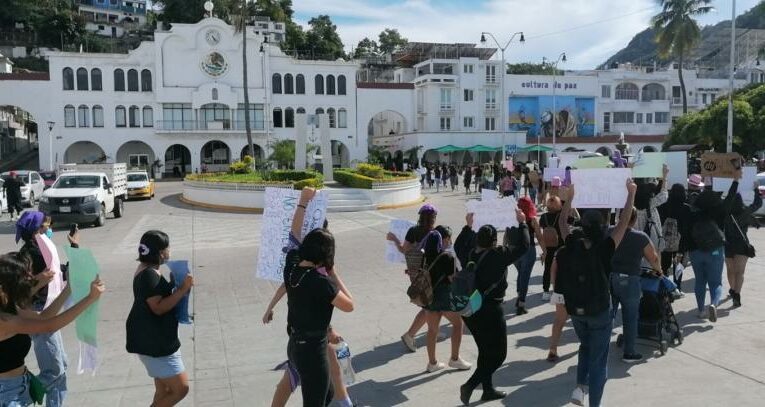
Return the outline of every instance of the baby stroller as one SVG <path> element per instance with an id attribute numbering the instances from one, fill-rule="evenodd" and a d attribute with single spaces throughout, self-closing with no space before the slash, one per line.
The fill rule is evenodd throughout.
<path id="1" fill-rule="evenodd" d="M 652 274 L 649 269 L 644 269 L 641 278 L 642 296 L 639 307 L 638 330 L 638 338 L 654 342 L 658 345 L 661 355 L 665 355 L 670 344 L 679 345 L 683 343 L 683 336 L 672 307 L 673 298 L 671 294 L 674 289 L 670 280 Z M 620 333 L 617 337 L 617 346 L 621 347 L 623 343 L 623 337 Z"/>

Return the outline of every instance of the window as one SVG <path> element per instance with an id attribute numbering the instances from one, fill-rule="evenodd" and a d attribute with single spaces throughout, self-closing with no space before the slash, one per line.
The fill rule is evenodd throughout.
<path id="1" fill-rule="evenodd" d="M 465 102 L 469 102 L 474 100 L 474 91 L 471 89 L 465 89 L 463 90 L 464 96 L 464 100 Z"/>
<path id="2" fill-rule="evenodd" d="M 283 120 L 282 112 L 281 108 L 274 108 L 272 112 L 273 123 L 273 127 L 275 128 L 279 128 L 283 127 Z"/>
<path id="3" fill-rule="evenodd" d="M 343 75 L 339 75 L 337 79 L 337 94 L 340 95 L 346 95 L 346 77 Z"/>
<path id="4" fill-rule="evenodd" d="M 666 100 L 666 92 L 664 86 L 656 83 L 651 83 L 644 86 L 642 90 L 642 100 L 646 102 L 657 100 Z"/>
<path id="5" fill-rule="evenodd" d="M 708 94 L 704 93 L 702 95 L 702 102 L 705 106 L 707 103 L 707 95 Z"/>
<path id="6" fill-rule="evenodd" d="M 300 74 L 296 75 L 296 94 L 305 94 L 305 79 L 303 74 Z"/>
<path id="7" fill-rule="evenodd" d="M 441 117 L 440 120 L 440 130 L 445 131 L 451 130 L 451 118 L 449 117 Z"/>
<path id="8" fill-rule="evenodd" d="M 474 65 L 470 64 L 465 64 L 467 65 L 463 65 L 463 73 L 468 74 L 472 74 L 474 71 Z"/>
<path id="9" fill-rule="evenodd" d="M 622 83 L 616 86 L 615 95 L 615 99 L 620 100 L 639 100 L 639 88 L 635 84 L 627 82 L 628 83 Z M 616 115 L 615 117 L 614 123 L 616 123 Z"/>
<path id="10" fill-rule="evenodd" d="M 247 112 L 245 112 L 245 104 L 239 103 L 237 109 L 237 129 L 245 129 L 245 113 L 249 113 L 251 128 L 258 130 L 263 130 L 265 121 L 263 104 L 251 104 Z"/>
<path id="11" fill-rule="evenodd" d="M 284 75 L 284 94 L 294 94 L 294 87 L 293 76 L 289 73 Z"/>
<path id="12" fill-rule="evenodd" d="M 289 128 L 294 128 L 295 126 L 295 116 L 294 109 L 290 107 L 289 107 L 285 109 L 284 116 L 284 127 Z"/>
<path id="13" fill-rule="evenodd" d="M 150 70 L 146 69 L 145 69 L 141 71 L 141 91 L 146 92 L 151 92 L 152 90 L 152 75 Z"/>
<path id="14" fill-rule="evenodd" d="M 213 103 L 209 104 L 206 104 L 201 107 L 199 113 L 199 119 L 206 130 L 207 129 L 223 129 L 227 130 L 231 129 L 230 120 L 230 110 L 227 105 L 218 103 Z"/>
<path id="15" fill-rule="evenodd" d="M 125 91 L 125 78 L 124 71 L 121 69 L 117 69 L 115 70 L 114 71 L 114 91 Z"/>
<path id="16" fill-rule="evenodd" d="M 497 108 L 496 101 L 496 90 L 494 89 L 486 89 L 485 94 L 485 105 L 486 109 L 495 109 Z"/>
<path id="17" fill-rule="evenodd" d="M 682 96 L 682 88 L 679 86 L 673 86 L 672 91 L 673 98 L 681 98 Z"/>
<path id="18" fill-rule="evenodd" d="M 91 90 L 96 91 L 102 91 L 102 73 L 100 69 L 96 68 L 95 68 L 90 71 L 91 78 Z"/>
<path id="19" fill-rule="evenodd" d="M 138 71 L 134 69 L 130 69 L 127 73 L 128 91 L 132 92 L 136 92 L 139 90 L 138 79 Z"/>
<path id="20" fill-rule="evenodd" d="M 607 133 L 611 131 L 610 125 L 611 123 L 611 119 L 610 121 L 611 116 L 610 112 L 605 112 L 603 116 L 603 131 Z"/>
<path id="21" fill-rule="evenodd" d="M 452 101 L 452 89 L 446 88 L 440 88 L 440 110 L 449 110 L 453 108 Z"/>
<path id="22" fill-rule="evenodd" d="M 104 121 L 103 108 L 99 105 L 95 105 L 92 110 L 93 126 L 94 127 L 104 127 Z"/>
<path id="23" fill-rule="evenodd" d="M 115 109 L 115 126 L 118 127 L 126 127 L 126 111 L 124 107 L 122 106 L 117 106 Z"/>
<path id="24" fill-rule="evenodd" d="M 634 112 L 614 112 L 613 115 L 613 123 L 616 124 L 630 124 L 634 123 Z"/>
<path id="25" fill-rule="evenodd" d="M 669 113 L 667 112 L 656 112 L 654 116 L 655 122 L 655 123 L 660 124 L 664 124 L 669 123 Z"/>
<path id="26" fill-rule="evenodd" d="M 646 113 L 646 118 L 645 122 L 648 124 L 652 124 L 653 122 L 653 114 L 651 113 Z"/>
<path id="27" fill-rule="evenodd" d="M 172 103 L 165 103 L 163 106 L 163 117 L 162 128 L 167 130 L 184 129 L 193 129 L 194 121 L 194 113 L 190 104 Z"/>
<path id="28" fill-rule="evenodd" d="M 324 114 L 324 109 L 322 108 L 318 108 L 315 110 L 315 114 L 317 115 Z"/>
<path id="29" fill-rule="evenodd" d="M 299 114 L 305 114 L 306 112 L 306 111 L 303 107 L 299 107 L 296 109 L 296 113 Z"/>
<path id="30" fill-rule="evenodd" d="M 66 105 L 64 109 L 65 117 L 65 127 L 76 127 L 76 119 L 75 110 L 74 106 L 70 105 Z"/>
<path id="31" fill-rule="evenodd" d="M 143 127 L 153 127 L 153 108 L 149 106 L 144 106 L 142 110 L 142 115 Z"/>
<path id="32" fill-rule="evenodd" d="M 326 80 L 326 94 L 329 95 L 334 95 L 335 93 L 335 77 L 332 75 L 327 75 Z"/>
<path id="33" fill-rule="evenodd" d="M 219 92 L 217 88 L 213 88 L 211 91 L 211 98 L 214 102 L 215 101 L 219 100 Z"/>
<path id="34" fill-rule="evenodd" d="M 474 126 L 474 118 L 472 117 L 463 117 L 463 127 L 466 128 L 473 128 Z"/>
<path id="35" fill-rule="evenodd" d="M 89 108 L 85 105 L 80 105 L 78 108 L 78 119 L 79 127 L 89 127 Z"/>
<path id="36" fill-rule="evenodd" d="M 486 117 L 485 120 L 485 130 L 488 131 L 492 131 L 496 130 L 496 118 L 492 117 Z"/>
<path id="37" fill-rule="evenodd" d="M 485 69 L 486 73 L 486 82 L 489 83 L 496 83 L 496 66 L 494 65 L 487 65 Z"/>
<path id="38" fill-rule="evenodd" d="M 606 98 L 611 98 L 611 86 L 609 85 L 602 85 L 601 88 L 601 97 Z"/>
<path id="39" fill-rule="evenodd" d="M 129 127 L 133 128 L 138 127 L 140 127 L 139 108 L 138 106 L 131 106 L 129 109 Z"/>
<path id="40" fill-rule="evenodd" d="M 716 94 L 712 93 L 714 94 L 710 94 L 710 103 L 714 103 L 714 102 L 716 98 Z"/>
<path id="41" fill-rule="evenodd" d="M 128 154 L 128 168 L 138 168 L 142 167 L 145 168 L 149 166 L 148 158 L 148 154 Z M 146 179 L 143 175 L 142 181 Z M 129 179 L 133 175 L 128 175 Z"/>
<path id="42" fill-rule="evenodd" d="M 324 79 L 322 75 L 317 74 L 315 77 L 315 94 L 318 95 L 323 95 L 324 93 Z"/>
<path id="43" fill-rule="evenodd" d="M 329 127 L 332 128 L 336 128 L 336 112 L 334 108 L 329 108 L 327 109 L 327 113 L 329 120 Z"/>
<path id="44" fill-rule="evenodd" d="M 347 113 L 346 109 L 342 108 L 341 107 L 338 111 L 338 128 L 347 128 Z"/>
<path id="45" fill-rule="evenodd" d="M 272 76 L 272 93 L 275 94 L 281 94 L 282 92 L 282 79 L 280 74 L 275 72 Z"/>
<path id="46" fill-rule="evenodd" d="M 643 120 L 643 113 L 636 113 L 636 123 L 638 124 L 642 124 Z"/>
<path id="47" fill-rule="evenodd" d="M 78 69 L 77 70 L 77 90 L 84 91 L 85 91 L 89 90 L 88 79 L 88 71 L 84 68 L 80 68 Z"/>
<path id="48" fill-rule="evenodd" d="M 207 164 L 220 165 L 229 163 L 230 155 L 230 151 L 227 145 L 217 140 L 213 140 L 204 145 L 202 151 L 202 163 Z"/>
<path id="49" fill-rule="evenodd" d="M 72 69 L 67 67 L 68 68 L 64 68 L 62 72 L 63 90 L 74 90 L 74 74 Z"/>

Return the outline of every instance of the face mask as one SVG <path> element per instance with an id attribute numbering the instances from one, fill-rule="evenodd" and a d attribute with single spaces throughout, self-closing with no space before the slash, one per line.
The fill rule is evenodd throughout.
<path id="1" fill-rule="evenodd" d="M 45 233 L 46 236 L 50 239 L 52 239 L 53 234 L 53 230 L 50 228 L 48 228 Z"/>

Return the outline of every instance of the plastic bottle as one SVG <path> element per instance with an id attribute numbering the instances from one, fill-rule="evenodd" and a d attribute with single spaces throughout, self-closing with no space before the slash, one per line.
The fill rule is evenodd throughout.
<path id="1" fill-rule="evenodd" d="M 351 359 L 351 353 L 347 343 L 343 341 L 335 345 L 335 349 L 339 365 L 342 378 L 345 385 L 349 386 L 355 383 L 355 373 L 352 366 Z"/>

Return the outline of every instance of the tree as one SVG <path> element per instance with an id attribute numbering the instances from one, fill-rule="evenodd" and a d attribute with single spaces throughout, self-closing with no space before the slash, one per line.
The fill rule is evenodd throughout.
<path id="1" fill-rule="evenodd" d="M 327 15 L 320 15 L 311 19 L 308 23 L 310 27 L 306 35 L 306 44 L 311 45 L 314 55 L 320 59 L 334 60 L 344 56 L 343 44 L 337 32 L 337 26 L 331 22 L 331 18 Z"/>
<path id="2" fill-rule="evenodd" d="M 153 3 L 161 9 L 157 19 L 168 25 L 175 23 L 196 23 L 203 18 L 205 13 L 204 6 L 205 0 L 155 0 Z M 224 7 L 220 0 L 214 1 L 215 6 L 214 13 L 218 15 L 226 11 L 226 7 Z"/>
<path id="3" fill-rule="evenodd" d="M 507 64 L 507 74 L 530 75 L 552 75 L 554 71 L 554 66 L 551 64 L 542 63 L 538 64 L 526 62 L 525 63 Z M 558 69 L 556 75 L 563 75 L 563 71 Z"/>
<path id="4" fill-rule="evenodd" d="M 378 39 L 379 49 L 380 53 L 386 54 L 390 54 L 394 52 L 408 43 L 407 39 L 401 36 L 397 29 L 386 28 L 379 34 Z"/>
<path id="5" fill-rule="evenodd" d="M 249 101 L 248 71 L 247 54 L 247 32 L 246 28 L 249 17 L 249 13 L 248 0 L 241 0 L 240 6 L 238 9 L 238 21 L 236 21 L 235 28 L 236 32 L 241 33 L 243 41 L 242 43 L 243 77 L 242 81 L 243 87 L 243 95 L 245 111 L 244 110 L 245 122 L 245 126 L 248 150 L 248 156 L 253 157 L 255 156 L 251 129 L 250 116 L 251 107 Z"/>
<path id="6" fill-rule="evenodd" d="M 653 17 L 652 22 L 656 36 L 657 48 L 660 56 L 664 58 L 671 56 L 678 60 L 678 75 L 682 93 L 683 107 L 683 114 L 687 113 L 687 93 L 682 71 L 684 60 L 698 42 L 700 38 L 700 27 L 694 18 L 710 12 L 714 8 L 709 5 L 713 0 L 660 0 L 662 9 L 660 13 Z"/>
<path id="7" fill-rule="evenodd" d="M 379 51 L 377 43 L 367 37 L 366 37 L 358 43 L 353 55 L 354 59 L 364 58 L 362 57 L 377 55 Z"/>
<path id="8" fill-rule="evenodd" d="M 269 161 L 275 161 L 279 167 L 290 167 L 294 166 L 296 149 L 295 142 L 294 140 L 279 140 L 271 144 L 272 152 L 269 157 Z"/>

